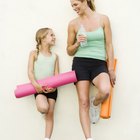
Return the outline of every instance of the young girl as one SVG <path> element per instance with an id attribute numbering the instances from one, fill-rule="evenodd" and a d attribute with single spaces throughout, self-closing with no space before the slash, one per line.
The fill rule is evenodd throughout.
<path id="1" fill-rule="evenodd" d="M 38 30 L 36 34 L 36 40 L 37 44 L 36 46 L 36 50 L 31 51 L 29 58 L 28 67 L 28 76 L 32 84 L 35 88 L 37 93 L 35 95 L 37 110 L 45 115 L 46 128 L 45 129 L 45 140 L 50 140 L 53 128 L 53 117 L 55 104 L 57 97 L 57 89 L 52 88 L 48 87 L 45 89 L 41 88 L 43 87 L 37 83 L 36 80 L 42 79 L 50 76 L 57 75 L 59 72 L 58 56 L 55 54 L 51 52 L 51 47 L 55 45 L 55 36 L 51 28 L 42 28 Z"/>

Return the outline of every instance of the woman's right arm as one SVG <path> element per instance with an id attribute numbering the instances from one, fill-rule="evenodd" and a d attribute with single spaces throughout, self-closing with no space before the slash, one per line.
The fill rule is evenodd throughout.
<path id="1" fill-rule="evenodd" d="M 75 54 L 80 44 L 76 39 L 76 33 L 74 28 L 74 24 L 73 21 L 69 23 L 68 28 L 68 32 L 67 47 L 67 53 L 71 56 Z"/>

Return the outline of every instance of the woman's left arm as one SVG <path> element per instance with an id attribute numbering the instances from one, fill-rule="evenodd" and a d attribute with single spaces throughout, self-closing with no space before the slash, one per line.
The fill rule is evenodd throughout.
<path id="1" fill-rule="evenodd" d="M 114 71 L 114 51 L 112 41 L 112 34 L 110 24 L 109 18 L 107 16 L 103 16 L 104 31 L 105 35 L 106 51 L 107 55 L 108 69 L 109 73 L 112 86 L 115 84 L 116 77 Z"/>

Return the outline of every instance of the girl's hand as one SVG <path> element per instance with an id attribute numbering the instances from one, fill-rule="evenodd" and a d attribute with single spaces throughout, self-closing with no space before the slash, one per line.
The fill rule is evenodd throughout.
<path id="1" fill-rule="evenodd" d="M 109 73 L 111 83 L 112 87 L 114 87 L 116 80 L 116 76 L 114 70 L 110 70 Z"/>
<path id="2" fill-rule="evenodd" d="M 44 90 L 40 84 L 36 83 L 37 84 L 34 84 L 35 89 L 37 93 L 41 93 L 45 91 Z"/>
<path id="3" fill-rule="evenodd" d="M 44 93 L 51 93 L 55 91 L 56 89 L 57 88 L 46 87 L 44 91 L 46 92 Z"/>

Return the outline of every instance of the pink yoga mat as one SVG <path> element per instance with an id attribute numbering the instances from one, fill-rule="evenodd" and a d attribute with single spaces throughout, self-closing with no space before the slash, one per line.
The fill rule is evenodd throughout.
<path id="1" fill-rule="evenodd" d="M 41 80 L 37 80 L 37 82 L 41 85 L 43 86 L 41 87 L 50 87 L 54 88 L 65 85 L 67 84 L 76 82 L 77 80 L 76 76 L 75 71 L 69 71 L 71 72 L 62 73 L 58 75 L 49 77 L 46 78 Z M 30 83 L 25 83 L 27 84 L 17 85 L 17 86 L 14 92 L 15 94 L 16 98 L 20 98 L 22 97 L 31 95 L 36 93 L 36 91 L 32 84 Z"/>

